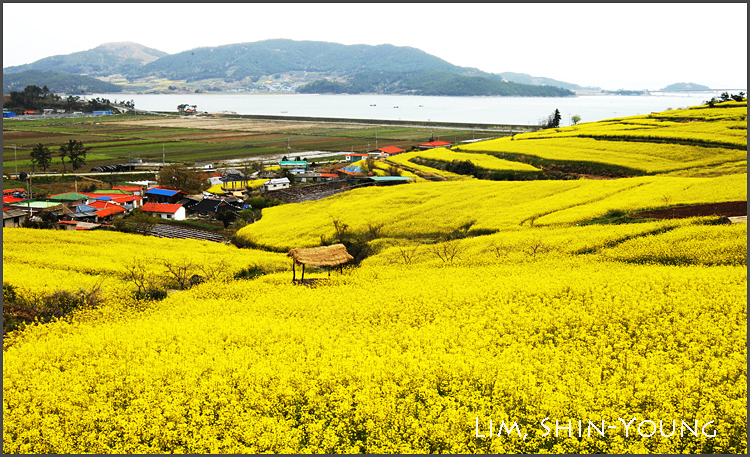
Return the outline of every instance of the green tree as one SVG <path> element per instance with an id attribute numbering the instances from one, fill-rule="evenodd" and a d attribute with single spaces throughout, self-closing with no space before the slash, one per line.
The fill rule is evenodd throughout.
<path id="1" fill-rule="evenodd" d="M 560 123 L 561 117 L 561 113 L 560 115 L 559 109 L 555 109 L 554 113 L 548 116 L 547 118 L 540 121 L 540 125 L 543 128 L 558 128 Z"/>
<path id="2" fill-rule="evenodd" d="M 38 166 L 45 172 L 50 165 L 52 160 L 52 155 L 48 147 L 44 146 L 43 144 L 39 143 L 32 149 L 31 156 L 31 161 L 33 166 Z"/>
<path id="3" fill-rule="evenodd" d="M 576 114 L 571 117 L 571 119 L 573 123 L 573 125 L 577 125 L 577 123 L 581 121 L 581 116 L 580 116 Z"/>
<path id="4" fill-rule="evenodd" d="M 162 167 L 157 178 L 158 185 L 164 187 L 183 191 L 189 194 L 193 194 L 198 193 L 208 188 L 208 182 L 198 173 L 189 169 L 184 164 L 173 164 Z"/>
<path id="5" fill-rule="evenodd" d="M 91 148 L 84 147 L 82 142 L 74 140 L 69 140 L 68 144 L 60 145 L 60 157 L 65 171 L 67 171 L 65 164 L 66 157 L 74 170 L 76 170 L 85 164 L 85 159 L 87 154 Z"/>
<path id="6" fill-rule="evenodd" d="M 115 230 L 116 230 L 128 233 L 134 233 L 146 235 L 150 234 L 151 230 L 156 226 L 158 222 L 157 218 L 152 216 L 145 212 L 140 208 L 135 208 L 128 216 L 115 219 L 113 223 Z"/>

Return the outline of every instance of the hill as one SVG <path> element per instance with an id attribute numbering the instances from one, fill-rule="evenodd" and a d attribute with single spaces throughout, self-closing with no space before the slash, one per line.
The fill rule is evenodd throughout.
<path id="1" fill-rule="evenodd" d="M 693 83 L 689 83 L 682 82 L 671 84 L 659 90 L 661 91 L 684 90 L 711 90 L 710 87 L 704 85 Z"/>
<path id="2" fill-rule="evenodd" d="M 356 73 L 345 83 L 327 80 L 318 80 L 296 89 L 298 93 L 347 93 L 351 94 L 368 93 L 457 96 L 548 96 L 558 97 L 575 95 L 571 91 L 557 87 L 545 86 L 533 86 L 508 82 L 504 82 L 481 76 L 466 76 L 447 71 L 431 70 L 412 72 L 374 71 Z"/>
<path id="3" fill-rule="evenodd" d="M 54 93 L 76 94 L 91 93 L 113 93 L 123 91 L 122 87 L 111 83 L 99 80 L 90 76 L 44 70 L 26 70 L 21 72 L 6 74 L 3 75 L 3 94 L 8 94 L 12 91 L 20 92 L 30 85 L 34 85 L 40 87 L 47 86 L 50 91 Z"/>
<path id="4" fill-rule="evenodd" d="M 174 79 L 186 79 L 190 81 L 212 78 L 223 78 L 229 80 L 238 80 L 295 71 L 302 71 L 328 74 L 347 75 L 370 70 L 392 70 L 405 71 L 428 70 L 448 70 L 457 68 L 452 64 L 414 48 L 389 45 L 370 46 L 366 45 L 345 45 L 334 43 L 279 39 L 194 49 L 161 58 L 131 73 L 135 76 L 153 76 Z"/>
<path id="5" fill-rule="evenodd" d="M 521 142 L 526 158 L 544 153 L 617 167 L 619 154 L 652 175 L 608 180 L 591 179 L 503 182 L 472 179 L 359 188 L 318 201 L 263 208 L 262 218 L 237 232 L 243 243 L 277 252 L 192 240 L 169 240 L 107 231 L 3 229 L 3 321 L 20 325 L 3 338 L 3 450 L 8 453 L 46 454 L 77 453 L 326 453 L 330 454 L 399 453 L 731 454 L 747 452 L 747 224 L 716 224 L 719 215 L 682 219 L 642 219 L 635 214 L 614 225 L 609 216 L 698 204 L 747 201 L 746 153 L 735 158 L 745 166 L 716 166 L 710 159 L 728 145 L 746 144 L 746 105 L 730 102 L 629 118 L 616 119 L 485 143 L 484 149 L 497 152 Z M 285 250 L 340 242 L 366 259 L 335 270 L 308 264 L 303 283 Z M 667 175 L 684 156 L 689 176 Z M 502 162 L 482 156 L 483 166 L 506 168 Z M 206 282 L 192 286 L 186 278 L 200 274 Z M 614 151 L 615 140 L 632 148 Z M 559 420 L 563 433 L 550 435 Z M 592 148 L 593 135 L 605 146 Z"/>
<path id="6" fill-rule="evenodd" d="M 8 74 L 22 72 L 28 70 L 49 70 L 53 71 L 94 76 L 106 76 L 118 74 L 128 74 L 146 64 L 168 55 L 167 53 L 130 42 L 118 42 L 114 43 L 106 43 L 90 50 L 78 52 L 67 55 L 60 55 L 44 58 L 32 63 L 18 66 L 3 68 L 4 77 Z"/>
<path id="7" fill-rule="evenodd" d="M 553 86 L 571 90 L 600 90 L 600 87 L 581 86 L 573 83 L 569 83 L 546 77 L 535 77 L 525 73 L 501 72 L 490 76 L 496 79 L 501 79 L 503 78 L 511 82 L 522 84 L 546 86 Z"/>
<path id="8" fill-rule="evenodd" d="M 513 137 L 480 142 L 460 147 L 460 151 L 491 154 L 507 160 L 522 160 L 530 164 L 547 169 L 615 177 L 646 175 L 696 176 L 716 176 L 726 174 L 747 172 L 747 99 L 742 102 L 732 101 L 716 104 L 713 108 L 701 106 L 602 121 L 555 129 L 545 129 L 534 133 L 520 134 Z"/>
<path id="9" fill-rule="evenodd" d="M 506 86 L 493 83 L 504 79 L 512 83 L 534 86 L 551 86 L 569 89 L 580 89 L 578 85 L 541 77 L 534 77 L 519 73 L 490 74 L 474 68 L 460 67 L 415 48 L 389 45 L 347 45 L 325 42 L 278 39 L 194 49 L 171 55 L 133 43 L 107 43 L 91 50 L 63 56 L 53 56 L 25 65 L 3 68 L 4 75 L 32 69 L 100 76 L 120 76 L 132 83 L 137 81 L 136 87 L 146 85 L 154 78 L 179 81 L 192 87 L 191 92 L 198 88 L 214 90 L 258 87 L 260 80 L 284 78 L 296 86 L 316 81 L 357 78 L 357 85 L 371 84 L 388 86 L 387 82 L 373 80 L 373 72 L 390 73 L 403 73 L 397 77 L 405 82 L 418 85 L 420 78 L 427 85 L 408 89 L 400 88 L 365 90 L 384 93 L 418 93 L 438 95 L 455 95 L 456 89 L 441 86 L 436 80 L 445 80 L 447 76 L 437 77 L 435 72 L 448 72 L 458 76 L 484 78 L 491 81 L 457 79 L 451 82 L 461 86 L 471 86 L 470 90 L 459 87 L 457 95 L 533 95 L 550 91 Z M 305 89 L 336 91 L 331 84 L 320 82 Z M 573 94 L 566 92 L 556 92 L 557 96 Z"/>

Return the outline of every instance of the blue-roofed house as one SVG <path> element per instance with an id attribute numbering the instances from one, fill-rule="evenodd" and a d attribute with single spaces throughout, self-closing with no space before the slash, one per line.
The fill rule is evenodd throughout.
<path id="1" fill-rule="evenodd" d="M 175 204 L 187 196 L 187 193 L 182 191 L 155 187 L 146 191 L 145 195 L 148 203 L 162 203 Z"/>

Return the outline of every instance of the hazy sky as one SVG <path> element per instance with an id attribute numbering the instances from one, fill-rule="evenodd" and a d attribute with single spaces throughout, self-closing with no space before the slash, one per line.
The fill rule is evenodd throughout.
<path id="1" fill-rule="evenodd" d="M 172 54 L 195 48 L 279 38 L 335 42 L 345 44 L 390 44 L 417 48 L 455 64 L 495 73 L 510 71 L 607 89 L 658 89 L 675 82 L 692 82 L 716 88 L 743 89 L 747 87 L 747 3 L 594 4 L 400 4 L 196 4 L 192 3 L 74 4 L 3 3 L 3 67 L 30 63 L 45 57 L 87 50 L 108 42 L 131 41 Z"/>

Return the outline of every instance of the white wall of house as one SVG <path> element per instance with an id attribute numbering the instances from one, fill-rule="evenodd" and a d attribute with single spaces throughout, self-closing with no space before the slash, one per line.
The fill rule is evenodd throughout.
<path id="1" fill-rule="evenodd" d="M 186 213 L 184 207 L 180 207 L 175 213 L 169 213 L 153 212 L 154 215 L 161 218 L 171 220 L 186 220 Z"/>

